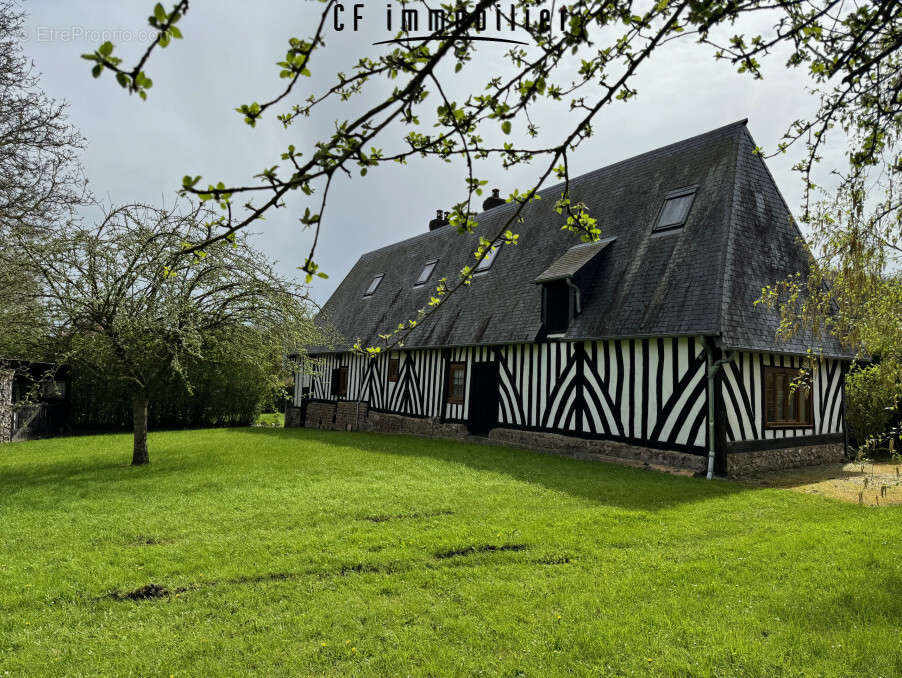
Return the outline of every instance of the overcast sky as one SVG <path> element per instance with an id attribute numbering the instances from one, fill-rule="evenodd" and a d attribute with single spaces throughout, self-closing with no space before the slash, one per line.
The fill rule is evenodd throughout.
<path id="1" fill-rule="evenodd" d="M 24 6 L 29 15 L 25 50 L 42 74 L 42 86 L 50 96 L 68 101 L 71 120 L 88 140 L 83 162 L 95 195 L 108 202 L 143 201 L 172 204 L 184 174 L 201 175 L 207 180 L 249 184 L 252 175 L 275 163 L 290 142 L 302 150 L 329 132 L 333 119 L 352 117 L 353 107 L 323 109 L 321 117 L 284 129 L 271 117 L 250 129 L 233 109 L 240 104 L 270 99 L 282 84 L 275 64 L 284 54 L 289 36 L 308 37 L 323 6 L 318 3 L 301 0 L 257 2 L 193 0 L 189 14 L 178 24 L 186 38 L 154 53 L 146 71 L 155 83 L 146 102 L 125 93 L 108 74 L 95 81 L 80 54 L 94 50 L 109 34 L 129 66 L 146 47 L 147 18 L 154 2 L 29 0 Z M 812 113 L 816 101 L 806 92 L 804 71 L 783 69 L 780 59 L 769 60 L 763 82 L 737 75 L 729 64 L 714 61 L 711 51 L 688 41 L 676 41 L 645 66 L 635 82 L 640 95 L 632 101 L 607 108 L 597 117 L 594 136 L 569 160 L 573 176 L 745 117 L 758 144 L 772 150 L 792 120 Z M 462 197 L 463 168 L 433 160 L 383 168 L 333 186 L 317 260 L 331 278 L 316 283 L 311 295 L 323 303 L 362 253 L 424 231 L 437 208 L 447 208 Z M 347 72 L 360 56 L 373 53 L 371 42 L 385 38 L 385 0 L 366 3 L 360 31 L 327 32 L 327 48 L 312 66 L 314 75 L 292 101 L 299 102 L 317 87 L 325 87 L 338 69 Z M 305 204 L 293 198 L 288 205 L 255 226 L 258 244 L 277 260 L 281 271 L 294 275 L 309 246 L 311 233 L 302 231 L 298 219 Z M 472 66 L 453 79 L 459 93 L 484 81 L 507 48 L 486 44 Z M 505 194 L 513 187 L 527 187 L 541 165 L 506 172 L 494 161 L 480 171 Z M 798 211 L 801 180 L 790 170 L 795 158 L 783 156 L 768 163 L 790 207 Z M 564 109 L 549 106 L 535 112 L 548 146 L 576 119 Z M 372 103 L 383 85 L 361 104 Z"/>

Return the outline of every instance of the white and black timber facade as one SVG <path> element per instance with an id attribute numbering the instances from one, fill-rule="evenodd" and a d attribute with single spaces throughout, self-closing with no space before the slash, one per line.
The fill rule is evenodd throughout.
<path id="1" fill-rule="evenodd" d="M 585 245 L 560 227 L 561 217 L 552 209 L 561 187 L 544 189 L 541 200 L 526 206 L 518 246 L 501 245 L 489 265 L 409 335 L 403 347 L 370 358 L 350 352 L 351 343 L 379 344 L 379 335 L 416 316 L 441 277 L 452 280 L 471 259 L 478 235 L 461 235 L 437 218 L 424 234 L 362 256 L 324 307 L 322 316 L 348 343 L 332 347 L 310 347 L 317 371 L 296 375 L 292 423 L 329 428 L 364 428 L 471 433 L 504 440 L 517 430 L 519 443 L 550 434 L 617 443 L 617 449 L 664 450 L 701 462 L 713 448 L 720 473 L 840 458 L 844 434 L 844 378 L 849 356 L 831 340 L 800 336 L 787 343 L 776 339 L 777 313 L 754 303 L 764 286 L 807 269 L 808 255 L 788 210 L 743 121 L 629 159 L 571 180 L 571 200 L 585 202 L 602 231 L 602 241 Z M 478 218 L 478 234 L 494 233 L 515 207 L 490 198 Z M 817 357 L 807 387 L 791 386 L 811 349 Z M 432 429 L 403 424 L 414 419 L 432 422 Z M 341 419 L 340 411 L 353 404 L 354 420 Z"/>

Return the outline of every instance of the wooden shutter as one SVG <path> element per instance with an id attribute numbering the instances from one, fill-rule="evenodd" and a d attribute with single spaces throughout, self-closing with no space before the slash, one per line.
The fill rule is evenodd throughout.
<path id="1" fill-rule="evenodd" d="M 339 369 L 338 395 L 343 397 L 347 396 L 348 366 L 339 367 Z"/>

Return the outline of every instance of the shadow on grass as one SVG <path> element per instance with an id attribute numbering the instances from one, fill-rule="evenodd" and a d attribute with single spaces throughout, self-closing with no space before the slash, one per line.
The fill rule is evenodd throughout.
<path id="1" fill-rule="evenodd" d="M 64 449 L 44 456 L 40 450 L 29 456 L 26 463 L 0 464 L 0 493 L 7 495 L 18 490 L 41 487 L 45 488 L 62 487 L 71 488 L 78 485 L 109 485 L 114 483 L 129 482 L 153 483 L 162 478 L 195 470 L 205 465 L 204 460 L 191 455 L 180 455 L 175 459 L 168 457 L 166 445 L 152 439 L 149 446 L 151 463 L 145 466 L 136 467 L 131 465 L 132 439 L 130 435 L 111 434 L 97 437 L 97 448 L 86 455 L 82 449 L 73 449 L 70 456 L 63 456 L 68 452 Z M 17 452 L 24 445 L 37 445 L 45 443 L 55 446 L 73 441 L 76 447 L 83 445 L 86 437 L 71 437 L 14 443 Z"/>
<path id="2" fill-rule="evenodd" d="M 520 482 L 540 485 L 547 489 L 594 502 L 636 510 L 652 511 L 677 505 L 754 491 L 754 488 L 731 482 L 674 476 L 660 472 L 602 462 L 582 460 L 524 449 L 440 439 L 377 433 L 350 433 L 297 428 L 283 429 L 232 429 L 254 435 L 277 436 L 283 440 L 293 438 L 327 444 L 331 446 L 373 453 L 432 460 L 465 466 L 473 470 L 502 474 Z"/>
<path id="3" fill-rule="evenodd" d="M 576 498 L 627 509 L 652 511 L 752 491 L 757 488 L 737 483 L 671 476 L 660 472 L 576 459 L 528 450 L 491 445 L 389 434 L 332 432 L 307 429 L 249 428 L 217 429 L 228 435 L 242 435 L 262 443 L 264 438 L 275 438 L 284 443 L 308 441 L 350 451 L 417 459 L 426 459 L 450 465 L 460 465 L 475 471 L 504 475 L 516 481 L 538 486 Z M 153 485 L 162 479 L 185 474 L 202 475 L 211 463 L 208 454 L 194 454 L 198 449 L 218 443 L 201 439 L 176 445 L 177 451 L 161 440 L 151 440 L 151 465 L 144 467 L 130 467 L 131 439 L 126 437 L 98 436 L 95 448 L 88 454 L 75 448 L 84 444 L 85 438 L 75 438 L 80 445 L 73 447 L 71 459 L 65 447 L 44 458 L 39 450 L 24 464 L 0 464 L 0 492 L 7 494 L 38 487 L 53 489 L 94 485 L 131 491 L 126 483 Z M 454 474 L 438 467 L 435 482 L 455 483 Z M 247 445 L 248 455 L 265 454 L 266 445 Z M 293 463 L 290 457 L 279 463 Z"/>

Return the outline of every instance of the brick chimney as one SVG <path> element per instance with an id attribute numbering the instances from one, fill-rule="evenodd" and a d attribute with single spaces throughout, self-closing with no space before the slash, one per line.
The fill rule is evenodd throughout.
<path id="1" fill-rule="evenodd" d="M 436 212 L 436 217 L 429 221 L 429 230 L 432 231 L 442 227 L 448 223 L 447 217 L 443 217 L 443 211 L 439 208 Z"/>
<path id="2" fill-rule="evenodd" d="M 492 195 L 484 200 L 483 205 L 483 210 L 489 210 L 498 206 L 506 204 L 506 201 L 499 196 L 500 189 L 496 188 L 492 190 Z"/>

